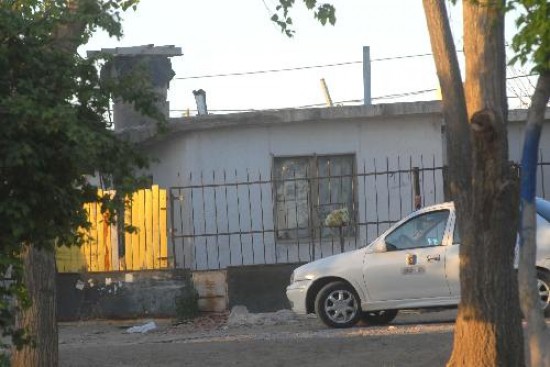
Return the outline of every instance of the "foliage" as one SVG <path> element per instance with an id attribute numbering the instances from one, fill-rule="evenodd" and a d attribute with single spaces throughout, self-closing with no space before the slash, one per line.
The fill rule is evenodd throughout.
<path id="1" fill-rule="evenodd" d="M 24 308 L 30 306 L 30 300 L 26 291 L 20 280 L 23 275 L 23 270 L 22 263 L 19 258 L 12 256 L 6 256 L 2 253 L 0 260 L 0 268 L 5 270 L 4 275 L 0 281 L 0 328 L 2 331 L 1 337 L 11 336 L 13 344 L 17 346 L 21 346 L 26 343 L 30 342 L 29 336 L 22 330 L 14 328 L 15 314 L 20 307 Z M 10 346 L 0 341 L 0 366 L 9 366 L 9 360 L 2 350 L 8 350 Z M 14 299 L 20 300 L 16 305 L 12 300 Z"/>
<path id="2" fill-rule="evenodd" d="M 4 335 L 10 335 L 16 346 L 26 341 L 24 331 L 13 329 L 14 304 L 25 306 L 29 302 L 22 284 L 23 271 L 19 256 L 22 244 L 29 243 L 36 247 L 53 250 L 56 245 L 81 244 L 79 229 L 90 227 L 82 203 L 96 200 L 103 203 L 103 211 L 116 208 L 126 193 L 131 191 L 141 182 L 132 176 L 135 169 L 146 167 L 147 161 L 135 151 L 130 144 L 117 139 L 108 120 L 109 104 L 111 96 L 134 103 L 143 113 L 154 114 L 154 94 L 144 76 L 130 75 L 117 83 L 101 81 L 97 68 L 106 61 L 107 56 L 101 54 L 87 59 L 78 55 L 77 48 L 86 43 L 95 30 L 102 29 L 116 37 L 122 36 L 120 12 L 135 7 L 139 0 L 2 0 L 0 4 L 0 195 L 0 327 Z M 107 176 L 117 188 L 117 196 L 113 201 L 106 197 L 97 197 L 96 188 L 89 178 L 96 175 Z M 6 281 L 2 280 L 9 272 L 12 276 Z"/>
<path id="3" fill-rule="evenodd" d="M 271 20 L 279 26 L 281 30 L 286 36 L 291 37 L 293 36 L 295 32 L 291 27 L 293 23 L 292 19 L 289 15 L 289 10 L 294 4 L 296 0 L 279 0 L 279 5 L 276 6 L 276 13 L 272 15 Z M 323 26 L 328 22 L 332 25 L 334 25 L 336 21 L 336 10 L 333 5 L 325 3 L 320 4 L 315 0 L 303 0 L 308 10 L 312 10 L 315 19 L 319 20 L 319 21 Z"/>
<path id="4" fill-rule="evenodd" d="M 533 71 L 541 73 L 550 71 L 550 3 L 546 0 L 509 0 L 508 4 L 508 8 L 520 11 L 516 24 L 518 31 L 513 39 L 512 47 L 516 54 L 511 62 L 520 61 L 522 65 L 531 60 L 535 66 Z"/>
<path id="5" fill-rule="evenodd" d="M 349 224 L 350 220 L 350 216 L 347 207 L 340 209 L 336 209 L 330 212 L 325 219 L 324 225 L 328 227 L 339 227 L 344 226 Z"/>

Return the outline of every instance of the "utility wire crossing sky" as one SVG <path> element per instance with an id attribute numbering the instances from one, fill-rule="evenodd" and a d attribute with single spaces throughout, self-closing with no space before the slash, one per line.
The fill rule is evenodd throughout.
<path id="1" fill-rule="evenodd" d="M 192 90 L 205 89 L 208 108 L 211 113 L 287 108 L 324 107 L 325 98 L 319 81 L 324 78 L 334 104 L 363 104 L 362 46 L 370 46 L 373 103 L 387 103 L 405 101 L 433 100 L 438 98 L 438 84 L 423 10 L 421 2 L 406 0 L 381 1 L 373 0 L 336 0 L 330 1 L 336 8 L 337 21 L 335 26 L 321 26 L 300 1 L 296 2 L 292 16 L 297 34 L 292 38 L 285 37 L 270 19 L 276 5 L 276 0 L 248 0 L 230 1 L 202 0 L 198 2 L 186 2 L 179 0 L 141 0 L 137 11 L 124 14 L 123 28 L 125 35 L 121 40 L 111 39 L 104 33 L 97 33 L 80 52 L 104 48 L 137 46 L 149 44 L 161 45 L 174 45 L 182 48 L 183 56 L 171 58 L 176 75 L 170 84 L 169 99 L 173 117 L 197 110 Z M 529 69 L 516 66 L 508 66 L 508 91 L 510 108 L 526 107 L 535 79 L 529 75 Z M 449 13 L 457 50 L 462 49 L 461 9 L 451 5 Z M 514 34 L 513 16 L 507 22 L 507 42 Z M 459 51 L 459 59 L 463 68 L 463 55 Z"/>

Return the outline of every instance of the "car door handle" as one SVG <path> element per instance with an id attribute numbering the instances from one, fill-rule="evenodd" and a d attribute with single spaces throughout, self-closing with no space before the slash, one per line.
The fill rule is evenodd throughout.
<path id="1" fill-rule="evenodd" d="M 440 256 L 439 254 L 437 255 L 427 255 L 427 260 L 428 262 L 435 261 L 440 261 Z"/>

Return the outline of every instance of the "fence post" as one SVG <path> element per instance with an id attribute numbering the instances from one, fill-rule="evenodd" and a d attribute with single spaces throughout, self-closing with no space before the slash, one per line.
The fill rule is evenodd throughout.
<path id="1" fill-rule="evenodd" d="M 412 172 L 413 199 L 414 201 L 413 203 L 414 209 L 417 210 L 421 208 L 421 204 L 422 200 L 420 190 L 419 169 L 418 167 L 413 167 Z"/>
<path id="2" fill-rule="evenodd" d="M 170 213 L 169 216 L 170 223 L 170 227 L 168 230 L 170 236 L 171 242 L 171 250 L 173 258 L 173 268 L 176 269 L 178 265 L 177 260 L 176 236 L 176 232 L 174 216 L 175 216 L 174 210 L 175 206 L 174 202 L 175 200 L 174 196 L 172 192 L 172 188 L 168 188 L 168 201 L 167 205 Z M 185 253 L 185 239 L 182 239 L 182 253 Z M 167 264 L 169 267 L 169 262 L 167 257 Z M 182 267 L 186 267 L 184 261 Z M 170 252 L 167 253 L 168 257 L 170 256 Z M 180 216 L 180 221 L 184 220 Z"/>
<path id="3" fill-rule="evenodd" d="M 125 198 L 121 198 L 122 202 L 117 204 L 118 213 L 118 217 L 116 219 L 116 226 L 118 246 L 118 258 L 121 259 L 125 257 L 125 250 L 126 252 L 125 243 L 126 232 L 125 229 L 125 219 L 126 215 L 125 208 Z M 115 270 L 120 270 L 120 262 L 118 267 L 119 268 Z"/>
<path id="4" fill-rule="evenodd" d="M 448 166 L 443 166 L 442 168 L 442 172 L 444 200 L 446 202 L 451 201 L 454 199 L 451 197 L 450 182 Z"/>

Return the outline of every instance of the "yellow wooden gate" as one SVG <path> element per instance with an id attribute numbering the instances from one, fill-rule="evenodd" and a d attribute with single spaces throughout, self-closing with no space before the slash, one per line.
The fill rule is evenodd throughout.
<path id="1" fill-rule="evenodd" d="M 131 200 L 127 200 L 124 220 L 126 225 L 130 225 L 136 228 L 136 233 L 125 233 L 125 251 L 124 256 L 119 256 L 119 249 L 116 225 L 110 225 L 106 217 L 100 213 L 101 203 L 88 203 L 84 205 L 91 223 L 91 229 L 86 233 L 88 240 L 80 247 L 75 246 L 58 248 L 56 252 L 56 260 L 58 272 L 80 272 L 119 271 L 153 269 L 162 269 L 168 267 L 167 239 L 167 209 L 166 190 L 160 189 L 156 184 L 149 189 L 140 190 L 134 193 Z M 101 196 L 110 192 L 101 190 L 97 193 Z"/>

